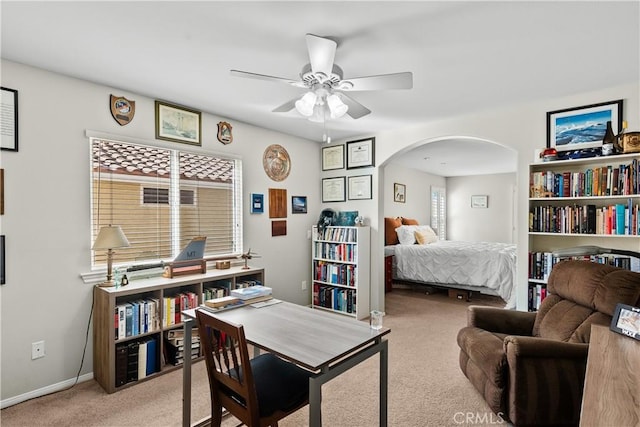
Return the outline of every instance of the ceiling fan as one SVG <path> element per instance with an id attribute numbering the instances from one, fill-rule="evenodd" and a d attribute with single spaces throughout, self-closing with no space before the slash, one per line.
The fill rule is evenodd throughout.
<path id="1" fill-rule="evenodd" d="M 343 79 L 343 70 L 333 62 L 338 44 L 333 40 L 311 34 L 306 34 L 306 40 L 310 63 L 304 66 L 300 74 L 300 80 L 296 80 L 236 70 L 230 70 L 233 76 L 284 83 L 307 90 L 302 97 L 292 99 L 271 111 L 276 112 L 287 112 L 295 108 L 299 113 L 313 121 L 323 122 L 327 117 L 334 118 L 340 117 L 346 113 L 355 120 L 372 112 L 344 92 L 366 91 L 396 89 L 412 89 L 412 72 L 407 72 Z"/>

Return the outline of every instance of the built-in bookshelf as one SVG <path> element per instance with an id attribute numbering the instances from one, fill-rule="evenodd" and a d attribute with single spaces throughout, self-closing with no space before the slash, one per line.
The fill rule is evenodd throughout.
<path id="1" fill-rule="evenodd" d="M 312 232 L 312 307 L 363 319 L 369 315 L 370 261 L 370 227 L 340 227 L 336 226 L 324 227 L 321 233 L 314 225 Z"/>
<path id="2" fill-rule="evenodd" d="M 194 329 L 194 343 L 191 350 L 182 348 L 183 320 L 182 311 L 201 305 L 205 300 L 228 295 L 232 289 L 264 284 L 264 269 L 232 267 L 228 269 L 213 269 L 205 273 L 171 278 L 162 277 L 132 280 L 127 286 L 102 288 L 96 286 L 94 290 L 94 310 L 93 331 L 94 353 L 93 360 L 94 378 L 109 394 L 180 367 L 186 357 L 199 358 L 200 354 L 199 340 L 195 338 L 197 333 Z"/>
<path id="3" fill-rule="evenodd" d="M 529 210 L 529 277 L 529 310 L 535 311 L 546 295 L 546 284 L 553 265 L 562 259 L 553 256 L 553 251 L 578 246 L 596 246 L 607 248 L 638 251 L 640 247 L 640 153 L 535 163 L 529 166 L 530 179 Z M 640 270 L 640 260 L 626 255 L 596 254 L 582 257 L 593 262 L 605 263 L 634 270 Z"/>

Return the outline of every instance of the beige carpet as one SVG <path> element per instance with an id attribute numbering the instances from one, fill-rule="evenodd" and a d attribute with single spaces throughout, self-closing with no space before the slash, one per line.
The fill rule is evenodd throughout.
<path id="1" fill-rule="evenodd" d="M 388 402 L 389 426 L 408 427 L 469 425 L 480 426 L 479 420 L 498 421 L 458 368 L 458 348 L 455 340 L 457 332 L 466 322 L 466 307 L 471 304 L 502 306 L 501 300 L 491 297 L 479 296 L 470 303 L 449 298 L 443 293 L 427 295 L 417 290 L 396 290 L 387 295 L 387 306 L 384 324 L 392 330 L 389 336 L 389 387 Z M 105 393 L 94 380 L 82 383 L 69 390 L 18 404 L 0 411 L 0 422 L 3 427 L 22 426 L 179 426 L 181 422 L 182 371 L 178 370 L 109 395 Z M 324 426 L 336 427 L 373 426 L 378 424 L 378 357 L 375 356 L 324 385 L 322 410 Z M 209 394 L 204 361 L 193 365 L 192 420 L 196 421 L 209 415 Z M 308 426 L 308 409 L 304 408 L 281 422 L 281 427 Z M 238 424 L 234 419 L 226 419 L 224 427 Z M 476 422 L 466 423 L 468 417 Z"/>

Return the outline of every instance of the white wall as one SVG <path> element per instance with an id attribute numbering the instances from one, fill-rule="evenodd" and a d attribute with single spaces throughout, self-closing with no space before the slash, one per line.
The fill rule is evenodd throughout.
<path id="1" fill-rule="evenodd" d="M 19 91 L 19 152 L 1 151 L 0 163 L 5 170 L 5 214 L 0 217 L 1 232 L 6 236 L 6 285 L 0 287 L 1 325 L 1 395 L 3 406 L 13 403 L 17 395 L 30 397 L 40 389 L 57 388 L 66 385 L 74 378 L 79 369 L 91 307 L 93 286 L 84 283 L 79 275 L 90 271 L 90 210 L 89 197 L 90 169 L 87 130 L 122 138 L 143 141 L 160 146 L 172 146 L 172 143 L 154 140 L 154 100 L 138 94 L 102 86 L 2 60 L 2 85 Z M 202 117 L 203 152 L 240 155 L 243 160 L 244 226 L 244 245 L 262 256 L 249 261 L 252 265 L 266 267 L 265 278 L 276 297 L 302 304 L 309 303 L 310 290 L 301 291 L 301 282 L 310 278 L 310 243 L 306 232 L 316 222 L 320 207 L 320 146 L 314 142 L 270 131 L 206 113 Z M 271 224 L 267 214 L 249 214 L 249 193 L 264 193 L 268 212 L 268 188 L 286 188 L 289 201 L 292 195 L 308 197 L 308 214 L 291 215 L 291 203 L 288 201 L 287 236 L 271 237 Z M 272 182 L 262 169 L 262 154 L 267 146 L 276 142 L 287 149 L 292 160 L 291 175 L 283 182 Z M 136 101 L 136 115 L 131 123 L 121 128 L 110 115 L 109 94 L 121 95 Z M 230 121 L 233 127 L 234 142 L 226 146 L 216 141 L 217 123 L 221 120 Z M 45 340 L 46 357 L 31 361 L 31 342 Z M 92 340 L 89 332 L 89 342 L 81 374 L 92 373 Z M 179 98 L 165 101 L 180 103 Z"/>
<path id="2" fill-rule="evenodd" d="M 431 212 L 430 199 L 431 186 L 446 187 L 446 182 L 444 177 L 439 176 L 408 168 L 390 162 L 385 168 L 384 181 L 384 216 L 389 217 L 403 217 L 417 219 L 420 224 L 429 225 Z M 406 185 L 405 203 L 394 202 L 394 182 Z"/>
<path id="3" fill-rule="evenodd" d="M 511 174 L 505 174 L 453 177 L 446 178 L 447 198 L 447 240 L 482 241 L 513 243 L 515 236 L 514 231 L 515 219 L 513 191 L 516 185 L 516 173 Z M 471 195 L 488 195 L 488 208 L 471 208 Z"/>

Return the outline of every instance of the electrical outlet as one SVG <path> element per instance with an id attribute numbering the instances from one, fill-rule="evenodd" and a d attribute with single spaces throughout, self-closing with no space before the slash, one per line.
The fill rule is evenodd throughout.
<path id="1" fill-rule="evenodd" d="M 37 342 L 33 342 L 32 345 L 32 360 L 39 358 L 41 358 L 45 356 L 45 342 L 43 341 L 39 341 Z"/>
<path id="2" fill-rule="evenodd" d="M 305 280 L 306 281 L 302 281 L 301 284 L 301 289 L 303 290 L 307 290 L 307 281 Z"/>

